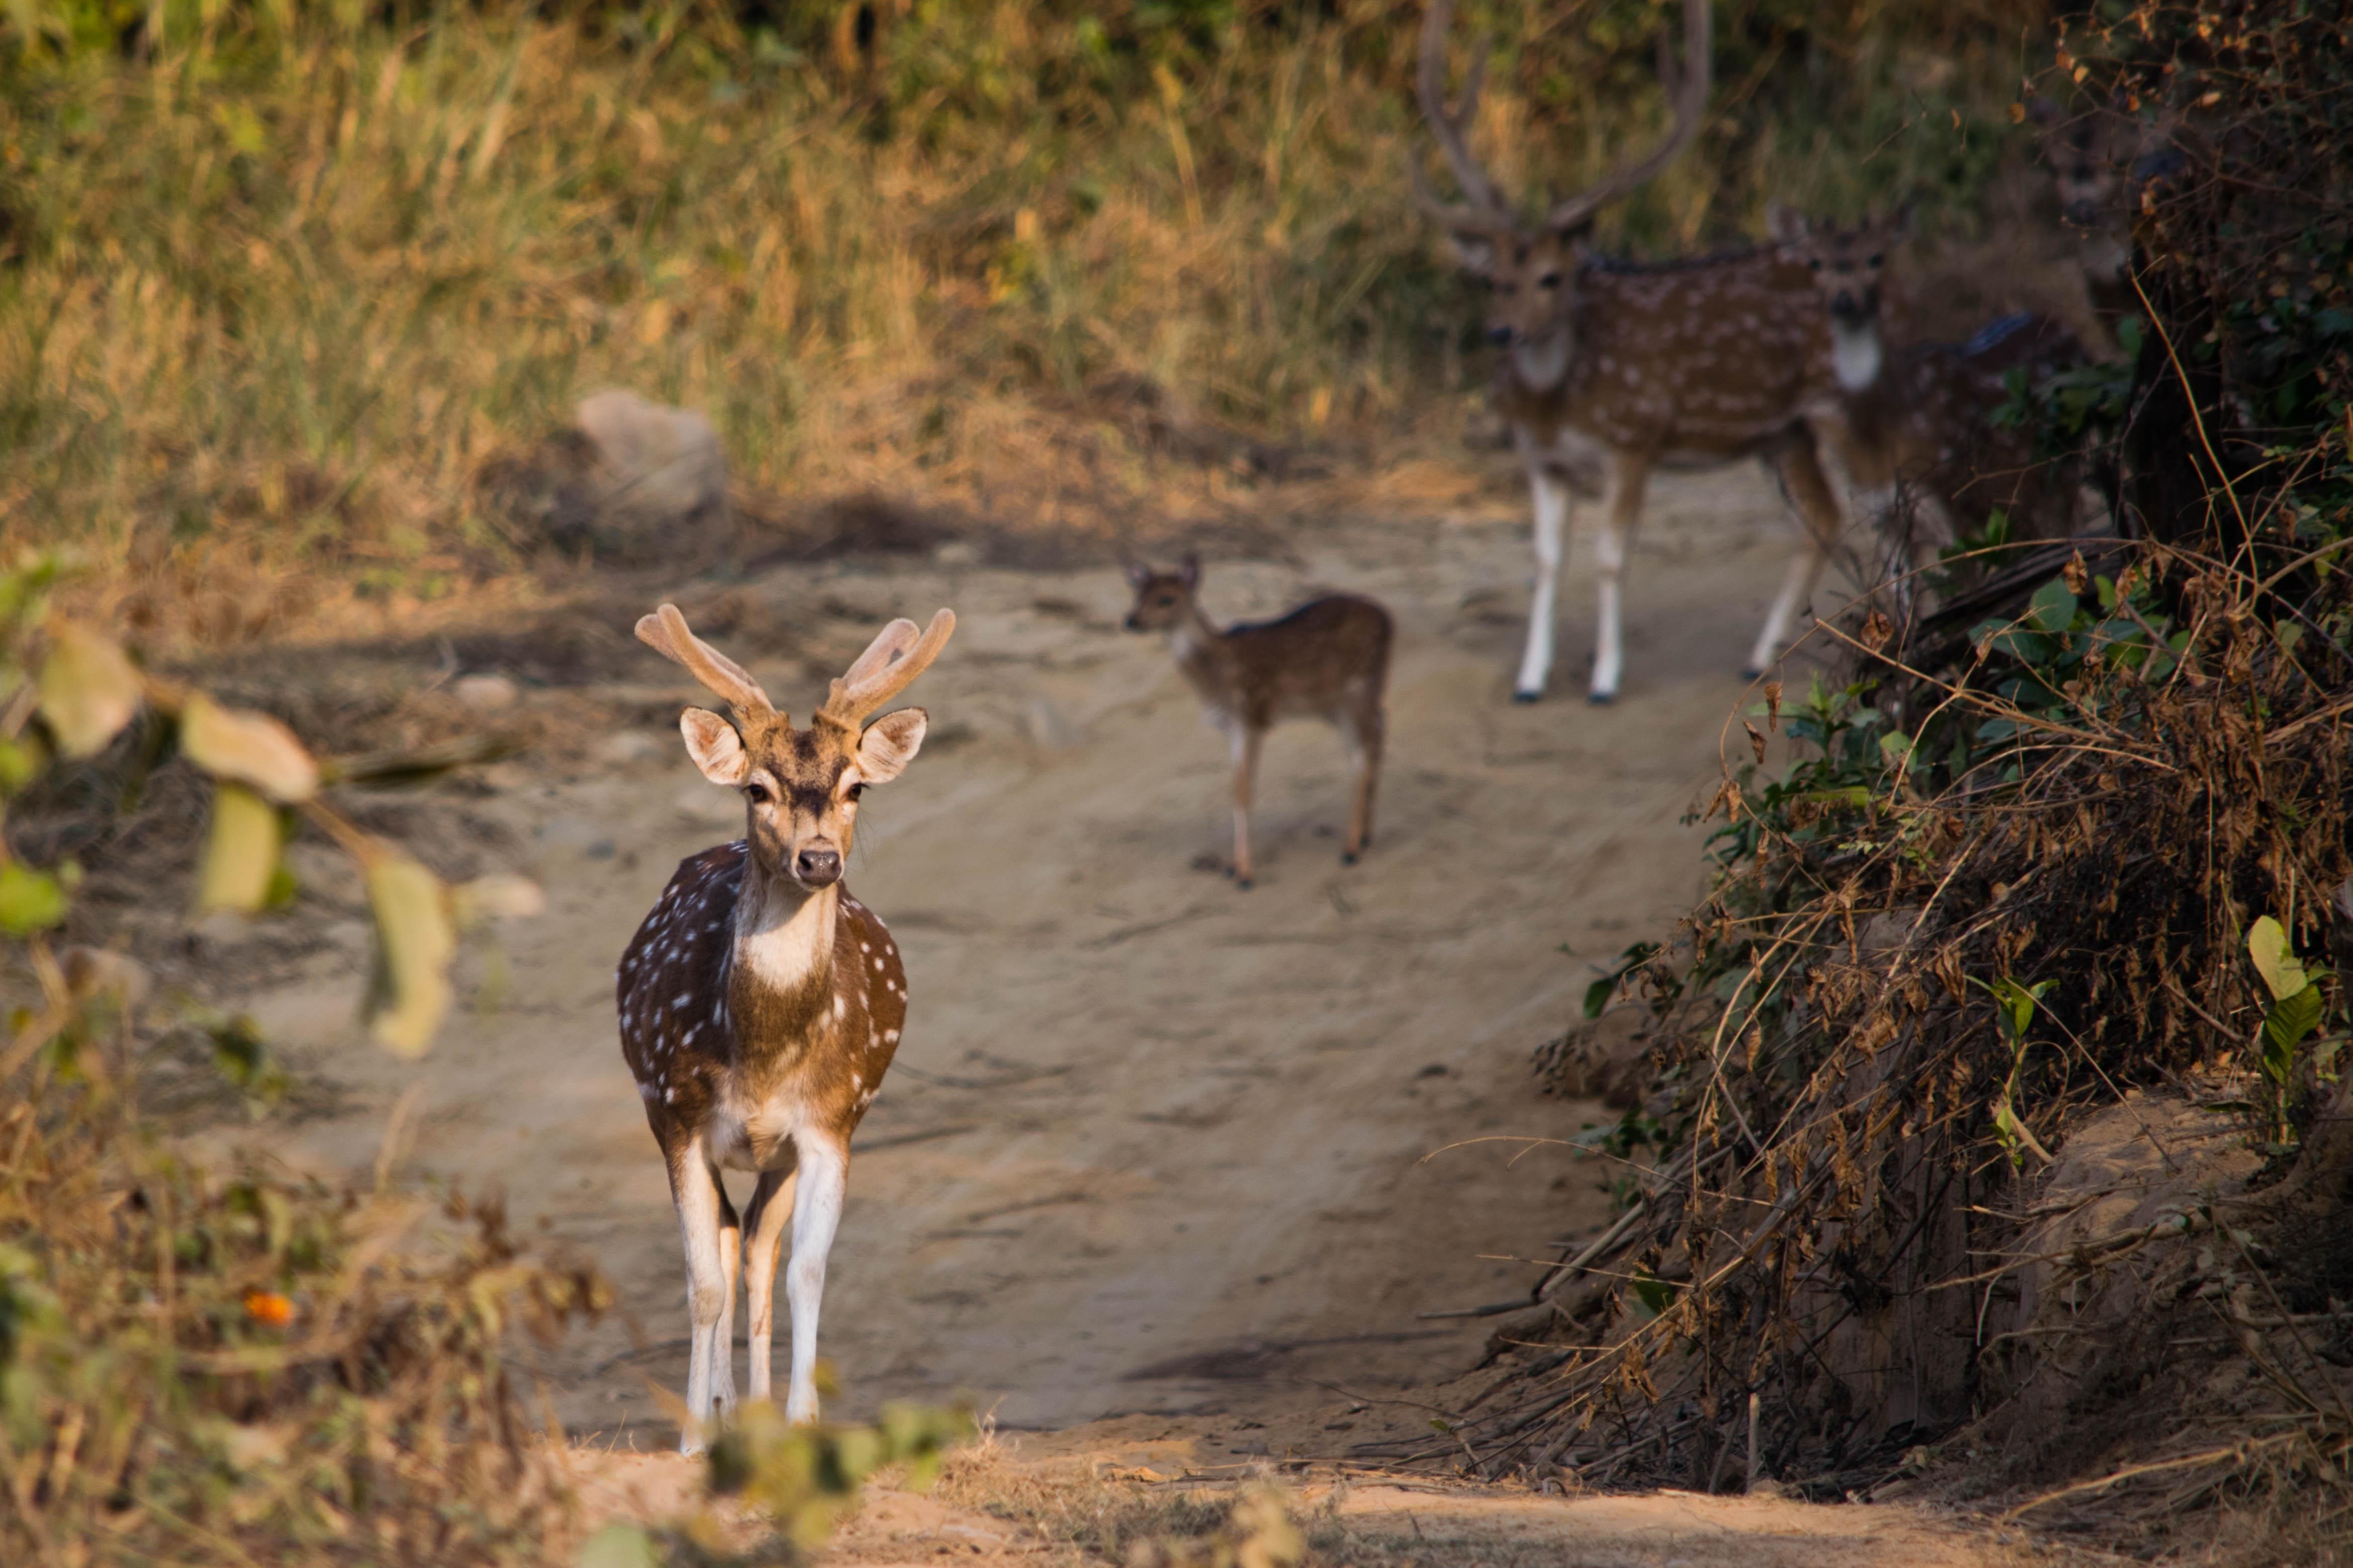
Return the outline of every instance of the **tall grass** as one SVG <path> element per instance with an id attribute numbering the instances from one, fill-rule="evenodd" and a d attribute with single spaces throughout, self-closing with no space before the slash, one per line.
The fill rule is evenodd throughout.
<path id="1" fill-rule="evenodd" d="M 488 453 L 561 425 L 579 394 L 611 382 L 710 412 L 744 482 L 786 496 L 877 489 L 1021 520 L 1152 502 L 1145 457 L 1086 397 L 1107 375 L 1148 380 L 1185 408 L 1268 438 L 1390 443 L 1451 424 L 1478 372 L 1460 353 L 1467 310 L 1406 193 L 1405 161 L 1424 142 L 1408 87 L 1419 7 L 1387 0 L 1306 6 L 881 4 L 871 40 L 828 10 L 779 35 L 686 6 L 564 18 L 492 5 L 382 26 L 290 5 L 253 14 L 165 5 L 121 47 L 62 47 L 90 26 L 41 26 L 36 0 L 0 78 L 0 498 L 13 536 L 72 540 L 124 574 L 187 584 L 268 568 L 424 595 L 514 562 L 519 545 L 472 504 L 468 479 Z M 1699 150 L 1607 220 L 1605 244 L 1655 251 L 1754 233 L 1767 195 L 1841 208 L 1900 188 L 1963 211 L 2000 157 L 2030 5 L 1988 0 L 1958 11 L 1858 0 L 1828 15 L 1771 0 L 1724 11 L 1715 114 Z M 1588 178 L 1659 122 L 1649 40 L 1672 10 L 1632 0 L 1555 6 L 1504 0 L 1468 20 L 1504 46 L 1480 131 L 1499 174 L 1533 190 Z"/>

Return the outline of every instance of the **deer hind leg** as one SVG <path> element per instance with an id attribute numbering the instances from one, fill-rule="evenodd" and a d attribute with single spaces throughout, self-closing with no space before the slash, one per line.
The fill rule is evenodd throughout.
<path id="1" fill-rule="evenodd" d="M 720 1313 L 712 1348 L 712 1401 L 714 1416 L 723 1420 L 733 1412 L 736 1403 L 733 1354 L 735 1313 L 742 1258 L 742 1229 L 737 1214 L 724 1190 L 723 1183 L 714 1173 L 713 1182 L 720 1207 L 720 1254 L 723 1274 Z"/>
<path id="2" fill-rule="evenodd" d="M 773 1321 L 776 1265 L 784 1231 L 794 1206 L 795 1172 L 789 1167 L 780 1172 L 762 1172 L 745 1211 L 744 1268 L 748 1284 L 749 1399 L 756 1401 L 771 1398 Z"/>
<path id="3" fill-rule="evenodd" d="M 1622 673 L 1623 660 L 1620 593 L 1625 568 L 1644 501 L 1649 471 L 1647 460 L 1621 456 L 1610 463 L 1604 525 L 1596 536 L 1598 611 L 1596 655 L 1588 700 L 1602 705 L 1615 700 Z"/>
<path id="4" fill-rule="evenodd" d="M 1535 575 L 1525 649 L 1513 694 L 1514 701 L 1534 702 L 1544 694 L 1553 659 L 1556 608 L 1556 589 L 1569 514 L 1570 492 L 1565 480 L 1531 461 L 1528 469 L 1534 505 L 1534 540 Z"/>
<path id="5" fill-rule="evenodd" d="M 1839 539 L 1844 520 L 1810 437 L 1792 441 L 1774 456 L 1774 467 L 1786 494 L 1799 514 L 1805 533 L 1743 673 L 1752 679 L 1762 674 L 1782 650 L 1795 616 L 1810 599 Z"/>
<path id="6" fill-rule="evenodd" d="M 1230 731 L 1234 766 L 1233 787 L 1233 815 L 1234 835 L 1232 873 L 1238 887 L 1246 890 L 1253 885 L 1253 868 L 1250 847 L 1249 816 L 1254 788 L 1254 779 L 1264 733 L 1263 730 L 1239 720 Z"/>
<path id="7" fill-rule="evenodd" d="M 728 1397 L 732 1402 L 732 1350 L 723 1327 L 734 1275 L 723 1256 L 734 1216 L 699 1142 L 681 1148 L 672 1160 L 670 1176 L 685 1252 L 691 1330 L 686 1420 L 681 1434 L 681 1453 L 702 1453 L 705 1443 L 704 1425 L 715 1418 L 714 1397 L 721 1367 L 728 1371 Z"/>
<path id="8" fill-rule="evenodd" d="M 794 1184 L 791 1254 L 786 1268 L 786 1291 L 791 1318 L 792 1355 L 786 1415 L 794 1424 L 817 1421 L 819 1410 L 815 1377 L 818 1325 L 828 1263 L 846 1192 L 848 1149 L 813 1139 L 797 1139 L 797 1173 Z"/>
<path id="9" fill-rule="evenodd" d="M 1350 816 L 1342 853 L 1343 864 L 1355 864 L 1371 843 L 1375 797 L 1385 735 L 1385 720 L 1377 700 L 1369 706 L 1345 715 L 1339 728 L 1354 777 Z"/>

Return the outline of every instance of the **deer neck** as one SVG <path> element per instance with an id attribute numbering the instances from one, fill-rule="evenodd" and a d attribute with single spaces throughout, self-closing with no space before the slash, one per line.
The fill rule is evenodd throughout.
<path id="1" fill-rule="evenodd" d="M 1884 361 L 1884 348 L 1877 319 L 1852 321 L 1832 318 L 1831 324 L 1833 366 L 1841 388 L 1851 395 L 1869 392 L 1878 381 Z"/>
<path id="2" fill-rule="evenodd" d="M 727 987 L 729 1006 L 738 1022 L 737 1039 L 755 1053 L 764 1044 L 774 1049 L 798 1037 L 805 1026 L 820 1015 L 834 986 L 833 958 L 842 886 L 839 882 L 812 892 L 767 873 L 749 856 L 738 900 Z"/>
<path id="3" fill-rule="evenodd" d="M 1508 354 L 1513 376 L 1526 391 L 1539 397 L 1547 397 L 1560 391 L 1567 382 L 1571 365 L 1574 338 L 1565 325 L 1539 341 L 1514 342 Z"/>
<path id="4" fill-rule="evenodd" d="M 1223 635 L 1208 621 L 1196 605 L 1188 605 L 1183 618 L 1168 628 L 1165 634 L 1168 649 L 1181 668 L 1189 676 L 1198 677 L 1215 668 L 1218 662 L 1217 655 Z"/>

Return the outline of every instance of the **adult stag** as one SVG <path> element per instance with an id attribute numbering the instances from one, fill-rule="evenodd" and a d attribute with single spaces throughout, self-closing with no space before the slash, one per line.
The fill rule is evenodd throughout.
<path id="1" fill-rule="evenodd" d="M 1526 224 L 1471 153 L 1467 140 L 1483 73 L 1483 50 L 1471 64 L 1459 110 L 1444 101 L 1445 50 L 1451 0 L 1431 0 L 1420 36 L 1419 102 L 1463 198 L 1450 204 L 1432 192 L 1417 162 L 1411 170 L 1418 206 L 1447 233 L 1460 263 L 1491 287 L 1485 335 L 1500 350 L 1494 395 L 1525 466 L 1534 499 L 1536 579 L 1525 650 L 1514 686 L 1517 701 L 1540 698 L 1552 667 L 1556 584 L 1573 489 L 1602 492 L 1605 521 L 1598 542 L 1599 614 L 1590 700 L 1613 700 L 1623 671 L 1620 583 L 1650 476 L 1655 469 L 1711 467 L 1754 457 L 1768 463 L 1803 519 L 1807 536 L 1748 659 L 1753 675 L 1777 656 L 1794 614 L 1811 594 L 1840 533 L 1841 513 L 1802 411 L 1830 384 L 1826 337 L 1808 272 L 1769 248 L 1643 265 L 1594 257 L 1584 245 L 1598 211 L 1650 181 L 1698 133 L 1710 85 L 1709 0 L 1684 0 L 1686 62 L 1678 80 L 1662 44 L 1661 74 L 1672 106 L 1672 125 L 1652 151 Z"/>
<path id="2" fill-rule="evenodd" d="M 706 1426 L 733 1407 L 733 1321 L 739 1260 L 748 1282 L 751 1397 L 768 1397 L 774 1279 L 785 1223 L 790 1219 L 791 1372 L 785 1414 L 796 1423 L 817 1419 L 816 1341 L 827 1262 L 844 1199 L 851 1134 L 878 1091 L 903 1030 L 908 994 L 900 955 L 881 921 L 849 895 L 842 879 L 863 790 L 895 779 L 919 752 L 928 722 L 918 708 L 868 720 L 928 667 L 949 638 L 955 617 L 944 608 L 920 636 L 913 621 L 893 620 L 838 680 L 807 730 L 796 730 L 744 668 L 695 637 L 675 606 L 639 620 L 638 636 L 728 701 L 734 721 L 696 707 L 681 715 L 686 750 L 708 781 L 738 790 L 746 803 L 746 837 L 685 859 L 629 944 L 616 976 L 621 1046 L 667 1166 L 684 1244 L 691 1333 L 682 1451 L 699 1450 Z M 741 1224 L 721 1182 L 723 1169 L 754 1172 L 756 1183 Z"/>

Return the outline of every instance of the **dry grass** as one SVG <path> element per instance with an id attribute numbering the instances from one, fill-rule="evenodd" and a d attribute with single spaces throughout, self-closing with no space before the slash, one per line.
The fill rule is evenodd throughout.
<path id="1" fill-rule="evenodd" d="M 536 546 L 481 502 L 477 473 L 563 424 L 578 395 L 612 383 L 712 414 L 753 517 L 787 520 L 814 499 L 880 494 L 1016 528 L 1092 531 L 1230 514 L 1274 475 L 1452 437 L 1478 369 L 1463 363 L 1459 289 L 1405 198 L 1404 160 L 1421 141 L 1406 87 L 1414 8 L 1381 0 L 1173 43 L 1124 14 L 1051 6 L 951 7 L 886 29 L 871 58 L 817 64 L 702 12 L 609 27 L 494 9 L 399 34 L 312 24 L 179 42 L 142 61 L 93 53 L 50 70 L 18 62 L 1 98 L 0 506 L 25 537 L 73 542 L 101 567 L 102 596 L 130 622 L 205 644 L 229 644 L 325 616 L 399 614 L 530 561 Z M 1612 218 L 1606 243 L 1656 250 L 1751 232 L 1767 194 L 1833 209 L 1894 189 L 1924 190 L 1963 223 L 2006 146 L 2016 15 L 1866 5 L 1815 31 L 1760 13 L 1724 30 L 1724 89 L 1704 146 Z M 1510 57 L 1482 130 L 1507 179 L 1567 183 L 1590 174 L 1656 113 L 1641 7 L 1499 8 Z"/>

